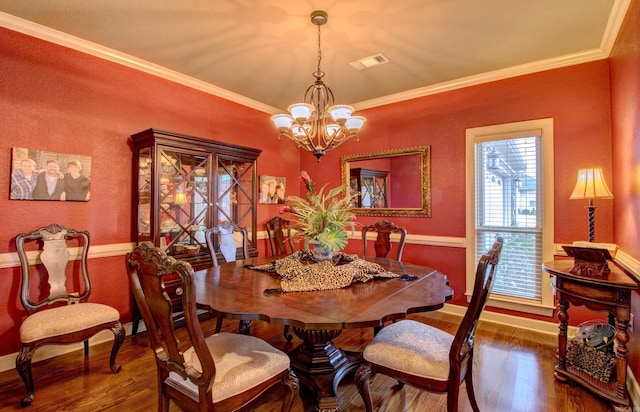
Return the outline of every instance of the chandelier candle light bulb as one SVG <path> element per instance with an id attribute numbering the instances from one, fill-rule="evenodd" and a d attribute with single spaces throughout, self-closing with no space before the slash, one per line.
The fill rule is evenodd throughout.
<path id="1" fill-rule="evenodd" d="M 355 109 L 351 106 L 342 104 L 334 104 L 334 96 L 332 90 L 321 81 L 325 74 L 320 68 L 321 58 L 320 35 L 320 26 L 326 24 L 328 17 L 327 13 L 319 9 L 311 13 L 311 22 L 318 27 L 318 46 L 317 69 L 312 75 L 317 79 L 305 92 L 304 103 L 291 104 L 288 108 L 289 114 L 276 114 L 270 118 L 279 132 L 279 139 L 287 137 L 295 142 L 301 148 L 313 153 L 319 161 L 327 153 L 351 138 L 359 139 L 358 133 L 367 119 L 361 116 L 352 116 Z"/>

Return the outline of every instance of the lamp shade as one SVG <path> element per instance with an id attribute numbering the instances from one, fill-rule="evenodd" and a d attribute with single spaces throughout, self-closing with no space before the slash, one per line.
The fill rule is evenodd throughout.
<path id="1" fill-rule="evenodd" d="M 360 116 L 353 116 L 348 119 L 347 118 L 346 125 L 347 129 L 352 133 L 357 133 L 362 127 L 366 119 L 364 117 Z"/>
<path id="2" fill-rule="evenodd" d="M 185 193 L 176 193 L 174 201 L 175 206 L 176 205 L 183 205 L 187 204 L 187 198 Z"/>
<path id="3" fill-rule="evenodd" d="M 352 113 L 355 109 L 349 105 L 340 105 L 335 105 L 328 108 L 327 111 L 335 122 L 339 124 L 343 124 L 350 118 Z"/>
<path id="4" fill-rule="evenodd" d="M 311 117 L 315 109 L 311 104 L 303 103 L 298 103 L 296 104 L 290 105 L 288 109 L 292 116 L 296 121 L 304 123 L 308 121 Z"/>
<path id="5" fill-rule="evenodd" d="M 593 167 L 591 168 L 585 168 L 579 169 L 577 181 L 574 190 L 569 199 L 586 199 L 603 198 L 607 199 L 614 198 L 604 179 L 601 167 Z"/>
<path id="6" fill-rule="evenodd" d="M 286 132 L 291 126 L 293 122 L 293 118 L 289 115 L 285 114 L 276 114 L 271 117 L 271 119 L 275 126 L 277 128 L 282 132 Z"/>

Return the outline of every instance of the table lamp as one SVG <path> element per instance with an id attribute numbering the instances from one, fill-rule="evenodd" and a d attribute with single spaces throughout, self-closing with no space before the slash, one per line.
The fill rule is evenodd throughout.
<path id="1" fill-rule="evenodd" d="M 601 167 L 579 168 L 577 181 L 570 199 L 588 199 L 589 201 L 587 208 L 588 212 L 588 228 L 589 242 L 595 242 L 595 210 L 596 206 L 593 205 L 593 199 L 597 198 L 606 199 L 611 199 L 613 196 L 604 179 Z"/>

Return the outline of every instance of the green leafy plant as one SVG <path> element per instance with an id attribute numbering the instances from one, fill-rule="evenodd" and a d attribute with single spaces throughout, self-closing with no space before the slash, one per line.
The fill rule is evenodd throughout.
<path id="1" fill-rule="evenodd" d="M 305 185 L 307 189 L 306 199 L 295 196 L 288 196 L 286 201 L 287 205 L 280 209 L 280 213 L 289 213 L 292 217 L 292 228 L 296 230 L 298 236 L 303 237 L 305 242 L 305 248 L 308 248 L 309 241 L 316 241 L 325 248 L 332 251 L 338 251 L 346 247 L 348 241 L 347 226 L 353 231 L 355 227 L 356 217 L 351 210 L 351 204 L 359 194 L 351 192 L 348 197 L 341 195 L 347 192 L 344 185 L 328 190 L 325 195 L 326 184 L 316 194 L 315 190 L 315 184 L 306 171 L 302 171 L 299 178 Z"/>

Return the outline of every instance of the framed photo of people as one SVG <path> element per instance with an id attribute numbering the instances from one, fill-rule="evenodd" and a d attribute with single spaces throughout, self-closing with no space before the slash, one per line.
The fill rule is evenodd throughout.
<path id="1" fill-rule="evenodd" d="M 264 176 L 260 176 L 260 183 L 259 204 L 285 204 L 286 178 L 284 177 Z"/>
<path id="2" fill-rule="evenodd" d="M 13 147 L 12 154 L 10 192 L 10 200 L 45 200 L 68 201 L 89 201 L 90 197 L 91 163 L 91 157 L 85 155 L 61 153 L 27 148 Z"/>

